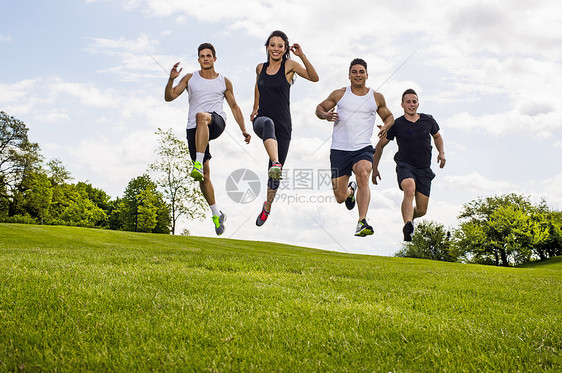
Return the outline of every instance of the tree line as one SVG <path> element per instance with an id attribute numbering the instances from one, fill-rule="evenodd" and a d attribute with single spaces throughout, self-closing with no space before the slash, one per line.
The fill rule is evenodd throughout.
<path id="1" fill-rule="evenodd" d="M 30 141 L 28 137 L 28 129 L 25 123 L 1 111 L 0 116 L 0 222 L 7 222 L 75 226 L 155 233 L 175 233 L 177 220 L 182 216 L 192 219 L 204 217 L 204 205 L 201 193 L 187 173 L 191 166 L 185 143 L 174 137 L 171 130 L 165 131 L 158 129 L 159 143 L 156 161 L 148 167 L 147 172 L 130 180 L 122 197 L 113 199 L 104 191 L 86 182 L 72 183 L 72 177 L 60 161 L 56 159 L 45 162 L 38 144 Z M 150 171 L 158 176 L 155 181 L 149 175 Z"/>

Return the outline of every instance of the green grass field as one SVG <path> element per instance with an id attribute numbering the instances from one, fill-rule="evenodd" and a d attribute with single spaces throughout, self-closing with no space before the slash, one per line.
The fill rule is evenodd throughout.
<path id="1" fill-rule="evenodd" d="M 523 268 L 501 268 L 410 259 L 345 254 L 272 243 L 212 238 L 157 235 L 64 227 L 0 224 L 0 371 L 116 371 L 120 372 L 143 371 L 368 372 L 472 372 L 476 371 L 521 372 L 562 371 L 562 342 L 561 321 L 562 257 Z"/>

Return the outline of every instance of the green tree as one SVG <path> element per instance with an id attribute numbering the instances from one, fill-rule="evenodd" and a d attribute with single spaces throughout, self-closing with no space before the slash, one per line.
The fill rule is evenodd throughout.
<path id="1" fill-rule="evenodd" d="M 531 247 L 533 238 L 532 223 L 530 217 L 531 209 L 525 209 L 513 204 L 498 206 L 492 213 L 487 224 L 489 232 L 493 232 L 493 239 L 489 243 L 495 251 L 500 253 L 500 257 L 503 264 L 508 263 L 518 265 L 530 261 L 532 252 Z"/>
<path id="2" fill-rule="evenodd" d="M 91 227 L 97 227 L 104 226 L 107 219 L 106 213 L 88 198 L 88 194 L 73 184 L 62 184 L 53 186 L 53 194 L 51 206 L 49 213 L 49 224 L 78 226 Z"/>
<path id="3" fill-rule="evenodd" d="M 547 250 L 557 252 L 552 248 L 558 244 L 556 214 L 550 215 L 544 202 L 538 206 L 533 206 L 527 197 L 511 193 L 507 195 L 481 198 L 464 205 L 459 217 L 463 221 L 455 232 L 455 240 L 458 247 L 464 249 L 472 262 L 478 263 L 508 266 L 508 265 L 525 263 L 536 257 L 544 258 L 548 256 Z M 555 218 L 550 220 L 549 216 Z"/>
<path id="4" fill-rule="evenodd" d="M 543 200 L 531 217 L 533 224 L 533 240 L 532 245 L 534 254 L 541 260 L 560 255 L 562 255 L 562 212 L 550 210 Z"/>
<path id="5" fill-rule="evenodd" d="M 23 189 L 22 194 L 22 205 L 26 213 L 41 224 L 43 224 L 46 216 L 47 216 L 52 202 L 53 190 L 50 180 L 44 172 L 41 170 L 39 171 L 30 173 L 22 182 Z"/>
<path id="6" fill-rule="evenodd" d="M 463 252 L 465 256 L 470 256 L 470 262 L 474 263 L 490 265 L 497 265 L 499 258 L 496 256 L 492 257 L 492 252 L 488 248 L 488 242 L 485 230 L 484 230 L 479 222 L 471 221 L 466 221 L 460 225 L 460 227 L 454 231 L 454 241 L 459 250 Z"/>
<path id="7" fill-rule="evenodd" d="M 107 218 L 106 214 L 90 200 L 82 196 L 68 204 L 59 217 L 62 221 L 69 225 L 76 226 L 88 227 L 92 228 L 103 224 Z"/>
<path id="8" fill-rule="evenodd" d="M 8 187 L 4 180 L 4 176 L 0 175 L 0 221 L 4 221 L 9 215 L 9 211 L 10 201 L 8 193 Z"/>
<path id="9" fill-rule="evenodd" d="M 47 165 L 47 173 L 49 177 L 54 185 L 61 185 L 67 183 L 73 179 L 70 172 L 66 169 L 61 160 L 55 158 L 47 162 L 46 167 Z"/>
<path id="10" fill-rule="evenodd" d="M 424 220 L 416 224 L 416 230 L 412 237 L 412 241 L 403 243 L 402 249 L 394 255 L 398 257 L 409 257 L 454 262 L 458 260 L 459 256 L 451 242 L 451 234 L 442 224 L 435 222 Z"/>
<path id="11" fill-rule="evenodd" d="M 197 184 L 189 174 L 192 164 L 186 143 L 175 137 L 171 129 L 164 131 L 159 128 L 156 133 L 159 137 L 159 146 L 157 150 L 157 160 L 148 167 L 153 171 L 156 172 L 159 176 L 156 182 L 163 192 L 163 195 L 169 207 L 172 234 L 175 234 L 176 224 L 178 219 L 183 216 L 189 219 L 202 219 L 205 215 L 205 210 L 206 202 Z"/>
<path id="12" fill-rule="evenodd" d="M 41 161 L 41 157 L 38 144 L 30 142 L 28 138 L 28 129 L 25 123 L 9 115 L 0 110 L 0 186 L 4 186 L 0 189 L 0 193 L 5 193 L 1 198 L 5 199 L 9 197 L 9 193 L 15 190 L 21 183 L 26 171 L 31 171 L 38 168 Z"/>
<path id="13" fill-rule="evenodd" d="M 103 227 L 108 227 L 109 225 L 108 219 L 111 213 L 111 206 L 112 208 L 111 198 L 106 192 L 100 189 L 93 187 L 90 183 L 82 182 L 76 183 L 76 187 L 83 196 L 92 202 L 95 206 L 103 211 L 105 215 L 105 219 L 97 224 L 96 226 Z"/>
<path id="14" fill-rule="evenodd" d="M 47 162 L 47 173 L 53 187 L 53 191 L 51 207 L 49 211 L 49 223 L 53 224 L 77 226 L 92 227 L 99 227 L 104 226 L 107 219 L 107 213 L 92 200 L 91 194 L 96 194 L 90 184 L 82 183 L 72 184 L 68 183 L 73 179 L 70 172 L 67 170 L 59 159 L 54 159 Z"/>
<path id="15" fill-rule="evenodd" d="M 108 217 L 107 222 L 107 227 L 112 230 L 124 230 L 124 221 L 122 218 L 123 212 L 122 214 L 121 208 L 124 207 L 124 201 L 118 197 L 114 200 L 110 200 L 108 203 L 108 208 L 107 213 Z"/>
<path id="16" fill-rule="evenodd" d="M 156 226 L 153 228 L 152 233 L 156 233 L 169 234 L 171 233 L 170 224 L 171 226 L 171 215 L 169 205 L 164 201 L 163 197 L 160 193 L 158 196 L 157 202 L 158 210 L 157 208 Z"/>
<path id="17" fill-rule="evenodd" d="M 170 220 L 168 208 L 162 197 L 161 193 L 157 191 L 157 186 L 148 175 L 143 175 L 130 181 L 119 204 L 113 213 L 116 215 L 111 219 L 118 219 L 121 229 L 132 231 L 162 233 L 169 233 Z"/>

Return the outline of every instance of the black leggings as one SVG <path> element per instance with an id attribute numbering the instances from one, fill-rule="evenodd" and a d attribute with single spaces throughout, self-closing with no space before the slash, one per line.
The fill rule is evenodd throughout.
<path id="1" fill-rule="evenodd" d="M 277 136 L 274 121 L 268 117 L 259 117 L 254 120 L 253 124 L 254 132 L 264 141 L 271 138 L 277 141 L 279 162 L 284 165 L 287 157 L 290 143 L 290 138 L 284 138 L 284 136 Z M 273 190 L 277 190 L 280 184 L 280 180 L 274 180 L 268 177 L 268 187 Z M 269 160 L 268 169 L 272 166 L 271 160 Z"/>

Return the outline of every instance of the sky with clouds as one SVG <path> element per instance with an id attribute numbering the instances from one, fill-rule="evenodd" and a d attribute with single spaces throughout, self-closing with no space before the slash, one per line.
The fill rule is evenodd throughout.
<path id="1" fill-rule="evenodd" d="M 236 99 L 243 112 L 253 141 L 247 146 L 226 104 L 227 130 L 220 138 L 212 142 L 212 176 L 219 206 L 228 216 L 224 237 L 289 243 L 331 250 L 374 255 L 391 255 L 401 247 L 401 192 L 397 187 L 393 158 L 397 145 L 393 142 L 386 147 L 380 166 L 382 181 L 372 188 L 368 218 L 376 233 L 364 239 L 353 236 L 358 213 L 335 203 L 323 172 L 329 168 L 331 124 L 314 116 L 315 107 L 333 90 L 348 85 L 348 64 L 356 56 L 368 61 L 368 85 L 382 93 L 395 117 L 401 116 L 400 97 L 405 88 L 414 88 L 420 96 L 420 112 L 432 114 L 440 125 L 445 144 L 447 166 L 439 170 L 434 149 L 434 180 L 427 218 L 454 228 L 463 205 L 478 197 L 512 193 L 528 195 L 534 203 L 544 198 L 550 207 L 562 210 L 562 106 L 556 104 L 562 82 L 562 12 L 557 2 L 512 0 L 450 2 L 445 0 L 375 2 L 364 0 L 331 1 L 163 0 L 0 1 L 0 109 L 28 124 L 31 141 L 38 142 L 46 159 L 60 159 L 76 181 L 88 181 L 114 198 L 122 196 L 128 181 L 143 174 L 155 156 L 156 130 L 172 128 L 178 137 L 184 138 L 187 113 L 187 94 L 168 104 L 162 97 L 171 65 L 180 60 L 184 73 L 197 70 L 197 45 L 209 41 L 217 48 L 216 70 L 232 80 Z M 291 43 L 299 43 L 321 77 L 317 84 L 298 78 L 292 88 L 293 138 L 286 167 L 288 175 L 267 223 L 259 229 L 254 223 L 265 197 L 264 184 L 257 199 L 241 204 L 233 200 L 226 191 L 226 181 L 234 170 L 251 169 L 265 183 L 268 159 L 260 140 L 253 133 L 249 119 L 252 107 L 256 65 L 266 59 L 264 44 L 269 33 L 277 28 L 286 32 Z M 215 236 L 209 213 L 207 220 L 180 223 L 194 235 Z"/>

